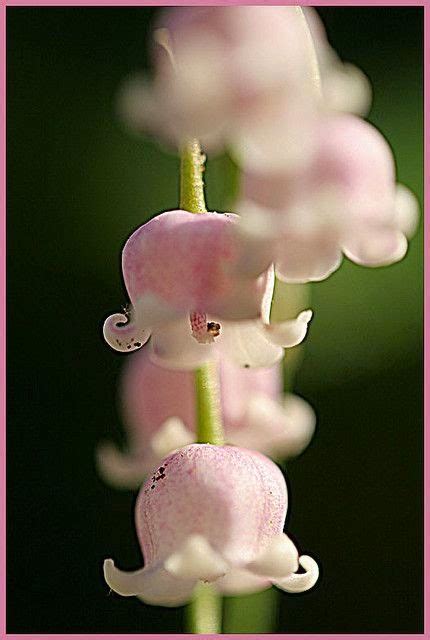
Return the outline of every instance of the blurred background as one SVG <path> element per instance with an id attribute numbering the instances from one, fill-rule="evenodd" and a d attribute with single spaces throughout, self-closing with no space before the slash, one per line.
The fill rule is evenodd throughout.
<path id="1" fill-rule="evenodd" d="M 133 524 L 134 494 L 110 489 L 99 480 L 94 467 L 94 447 L 106 435 L 121 442 L 122 429 L 115 388 L 124 357 L 111 351 L 100 338 L 103 318 L 126 302 L 120 271 L 120 250 L 130 231 L 155 214 L 178 205 L 178 160 L 148 139 L 129 136 L 114 116 L 116 88 L 125 76 L 148 65 L 146 49 L 156 9 L 144 8 L 7 8 L 8 111 L 8 519 L 8 633 L 180 633 L 182 609 L 158 609 L 110 593 L 102 578 L 102 559 L 113 556 L 122 568 L 137 568 L 142 564 Z M 323 577 L 313 591 L 299 596 L 265 594 L 245 599 L 241 605 L 247 619 L 238 620 L 232 599 L 225 632 L 354 633 L 420 633 L 422 623 L 422 231 L 413 238 L 406 260 L 392 267 L 370 270 L 344 261 L 342 268 L 326 281 L 312 287 L 313 321 L 294 389 L 317 407 L 318 431 L 307 452 L 286 466 L 292 495 L 288 527 L 303 549 L 319 559 Z M 388 139 L 395 153 L 399 178 L 422 199 L 423 8 L 329 7 L 319 9 L 331 42 L 341 57 L 362 67 L 373 83 L 374 101 L 369 118 Z M 228 158 L 209 159 L 206 176 L 208 208 L 220 211 L 227 209 L 235 174 Z M 279 614 L 275 613 L 274 600 L 280 600 Z"/>

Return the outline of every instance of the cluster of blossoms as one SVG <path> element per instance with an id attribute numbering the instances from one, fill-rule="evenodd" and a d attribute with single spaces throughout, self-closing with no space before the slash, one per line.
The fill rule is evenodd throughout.
<path id="1" fill-rule="evenodd" d="M 131 356 L 121 383 L 121 403 L 130 438 L 127 453 L 106 442 L 98 448 L 98 466 L 105 480 L 122 487 L 137 487 L 147 478 L 136 503 L 136 525 L 145 561 L 145 568 L 128 574 L 118 570 L 110 559 L 105 562 L 105 581 L 119 594 L 137 596 L 147 603 L 175 606 L 189 601 L 198 581 L 211 582 L 222 595 L 258 591 L 273 584 L 293 593 L 311 588 L 319 577 L 315 560 L 299 552 L 283 531 L 287 507 L 287 490 L 282 474 L 272 460 L 299 454 L 308 444 L 315 428 L 315 414 L 304 400 L 292 394 L 282 395 L 281 362 L 286 350 L 304 341 L 313 312 L 304 308 L 297 316 L 274 323 L 270 318 L 275 276 L 286 282 L 303 283 L 325 279 L 339 267 L 344 256 L 363 266 L 388 265 L 404 257 L 419 214 L 415 198 L 404 185 L 397 185 L 393 155 L 382 135 L 362 118 L 370 105 L 370 84 L 356 67 L 341 62 L 330 46 L 315 10 L 293 7 L 186 7 L 167 10 L 160 18 L 153 51 L 154 77 L 129 78 L 120 92 L 119 109 L 129 128 L 150 133 L 168 145 L 188 150 L 195 163 L 190 189 L 199 189 L 203 160 L 195 139 L 199 139 L 208 153 L 230 152 L 242 170 L 235 214 L 206 212 L 203 205 L 164 212 L 137 229 L 128 239 L 122 252 L 122 270 L 130 305 L 106 319 L 103 331 L 107 343 L 118 352 L 141 351 Z M 221 410 L 228 446 L 195 443 L 198 426 L 194 371 L 211 363 L 218 366 Z"/>

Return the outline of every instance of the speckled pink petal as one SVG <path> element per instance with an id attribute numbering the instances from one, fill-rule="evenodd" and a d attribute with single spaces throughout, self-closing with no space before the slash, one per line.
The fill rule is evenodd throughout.
<path id="1" fill-rule="evenodd" d="M 280 471 L 268 458 L 251 451 L 228 446 L 223 447 L 194 444 L 179 450 L 165 459 L 142 488 L 136 503 L 136 526 L 145 561 L 145 568 L 134 572 L 124 572 L 116 569 L 112 560 L 105 561 L 104 570 L 106 580 L 112 589 L 123 595 L 136 595 L 145 602 L 170 606 L 187 602 L 198 580 L 211 581 L 219 591 L 234 589 L 234 583 L 242 582 L 245 591 L 265 589 L 272 582 L 279 583 L 283 589 L 295 591 L 309 589 L 318 577 L 318 567 L 310 557 L 304 555 L 298 559 L 308 574 L 295 576 L 298 554 L 290 540 L 282 534 L 287 505 L 286 484 Z M 233 584 L 228 584 L 229 573 Z"/>
<path id="2" fill-rule="evenodd" d="M 258 314 L 262 292 L 262 284 L 256 279 L 238 282 L 233 276 L 235 263 L 238 258 L 238 247 L 233 230 L 238 218 L 232 214 L 207 213 L 202 216 L 178 210 L 160 214 L 134 232 L 124 247 L 122 264 L 125 283 L 132 303 L 149 293 L 180 311 L 200 310 L 222 317 L 222 311 L 233 313 L 240 318 L 240 310 L 234 296 L 242 282 L 247 288 L 246 308 L 242 317 L 249 317 L 249 308 L 253 303 L 254 317 Z M 228 300 L 231 308 L 226 308 Z"/>

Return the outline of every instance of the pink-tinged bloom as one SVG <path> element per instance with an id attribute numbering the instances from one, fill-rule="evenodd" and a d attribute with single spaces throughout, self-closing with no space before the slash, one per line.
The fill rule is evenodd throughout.
<path id="1" fill-rule="evenodd" d="M 353 64 L 341 61 L 335 51 L 329 44 L 324 26 L 318 15 L 317 10 L 311 7 L 304 7 L 303 11 L 309 26 L 317 57 L 321 80 L 321 87 L 325 105 L 330 110 L 354 113 L 358 115 L 363 115 L 367 114 L 371 104 L 372 94 L 370 82 L 363 72 Z"/>
<path id="2" fill-rule="evenodd" d="M 139 487 L 148 474 L 168 453 L 195 441 L 196 422 L 195 383 L 193 372 L 171 370 L 158 366 L 151 361 L 148 351 L 144 350 L 131 356 L 127 361 L 120 384 L 120 401 L 128 436 L 128 450 L 123 452 L 110 443 L 103 443 L 97 450 L 97 460 L 100 473 L 111 485 L 129 488 Z M 221 407 L 226 440 L 231 444 L 254 449 L 278 459 L 298 455 L 309 443 L 315 429 L 315 415 L 310 405 L 298 396 L 289 393 L 283 398 L 281 367 L 280 363 L 268 369 L 246 369 L 238 367 L 222 357 L 220 365 Z"/>
<path id="3" fill-rule="evenodd" d="M 274 584 L 287 592 L 300 592 L 310 589 L 318 579 L 318 566 L 312 558 L 306 555 L 300 557 L 294 544 L 283 532 L 287 508 L 287 488 L 281 472 L 269 459 L 255 452 L 228 446 L 224 447 L 193 444 L 172 454 L 166 458 L 143 487 L 137 499 L 135 514 L 137 533 L 145 561 L 145 568 L 132 572 L 124 572 L 116 568 L 112 560 L 106 560 L 104 564 L 105 579 L 111 589 L 123 596 L 136 596 L 146 603 L 167 606 L 177 606 L 188 602 L 198 581 L 211 582 L 220 593 L 237 594 L 264 590 Z M 305 573 L 296 573 L 300 565 Z"/>
<path id="4" fill-rule="evenodd" d="M 208 7 L 169 8 L 159 21 L 158 40 L 168 41 L 169 56 L 158 48 L 155 58 L 155 74 L 151 83 L 144 77 L 131 78 L 124 86 L 120 95 L 119 108 L 124 120 L 134 129 L 147 131 L 170 143 L 177 144 L 189 137 L 199 138 L 206 149 L 212 151 L 227 145 L 237 152 L 245 164 L 297 163 L 303 160 L 308 128 L 320 97 L 314 85 L 318 82 L 318 65 L 307 22 L 300 7 L 272 7 L 268 6 Z M 279 145 L 278 118 L 283 122 L 285 144 Z M 277 142 L 274 154 L 273 141 Z"/>
<path id="5" fill-rule="evenodd" d="M 407 251 L 407 235 L 412 234 L 416 225 L 418 208 L 415 197 L 403 186 L 396 185 L 394 158 L 389 146 L 381 134 L 369 124 L 350 114 L 324 118 L 317 130 L 318 142 L 313 159 L 304 171 L 266 175 L 247 173 L 243 185 L 242 202 L 239 208 L 245 220 L 244 230 L 253 250 L 254 261 L 258 264 L 258 254 L 263 263 L 270 255 L 275 263 L 277 275 L 285 281 L 295 282 L 318 281 L 327 277 L 340 266 L 343 254 L 356 263 L 367 266 L 387 265 L 402 259 Z"/>
<path id="6" fill-rule="evenodd" d="M 217 357 L 220 350 L 241 366 L 269 366 L 283 357 L 284 347 L 294 346 L 304 339 L 312 314 L 309 310 L 301 312 L 296 319 L 270 325 L 269 318 L 273 287 L 273 273 L 271 269 L 250 275 L 245 274 L 239 267 L 243 250 L 237 232 L 238 217 L 232 214 L 205 213 L 197 214 L 176 210 L 160 214 L 136 230 L 126 242 L 122 256 L 122 270 L 131 305 L 127 313 L 115 313 L 105 321 L 103 331 L 107 343 L 117 351 L 130 352 L 139 348 L 151 338 L 150 349 L 153 360 L 170 368 L 192 369 Z"/>

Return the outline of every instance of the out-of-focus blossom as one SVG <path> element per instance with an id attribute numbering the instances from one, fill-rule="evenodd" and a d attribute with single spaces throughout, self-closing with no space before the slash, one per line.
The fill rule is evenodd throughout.
<path id="1" fill-rule="evenodd" d="M 175 452 L 165 459 L 142 488 L 136 503 L 136 527 L 145 562 L 144 568 L 133 572 L 124 572 L 116 568 L 112 560 L 106 560 L 104 564 L 105 579 L 111 589 L 123 596 L 137 596 L 146 603 L 168 606 L 177 606 L 188 602 L 199 581 L 210 582 L 220 593 L 237 594 L 264 590 L 274 584 L 287 592 L 300 592 L 310 589 L 318 579 L 318 566 L 312 558 L 306 555 L 299 556 L 295 545 L 283 532 L 287 508 L 287 488 L 282 474 L 275 464 L 260 454 L 239 448 L 194 444 Z M 300 566 L 304 569 L 305 573 L 296 573 Z"/>
<path id="2" fill-rule="evenodd" d="M 366 115 L 370 107 L 372 96 L 371 85 L 365 74 L 356 66 L 347 62 L 342 62 L 328 42 L 324 26 L 315 9 L 311 7 L 305 7 L 303 10 L 309 26 L 316 52 L 321 79 L 321 86 L 325 104 L 328 109 L 338 111 L 354 113 L 358 115 Z"/>
<path id="3" fill-rule="evenodd" d="M 123 277 L 132 304 L 127 312 L 113 314 L 105 321 L 103 330 L 105 339 L 113 349 L 124 352 L 130 352 L 139 348 L 150 339 L 151 359 L 169 368 L 192 369 L 217 357 L 219 350 L 240 366 L 251 367 L 268 366 L 283 358 L 284 348 L 297 345 L 304 339 L 312 313 L 308 310 L 301 312 L 296 319 L 270 324 L 269 318 L 273 287 L 273 271 L 260 269 L 258 275 L 245 275 L 239 268 L 242 252 L 242 245 L 237 233 L 237 217 L 232 214 L 205 213 L 201 215 L 179 210 L 160 214 L 136 230 L 127 241 L 122 254 Z"/>
<path id="4" fill-rule="evenodd" d="M 243 215 L 245 235 L 252 251 L 254 264 L 262 264 L 271 258 L 275 263 L 277 275 L 285 281 L 296 282 L 317 281 L 327 277 L 340 266 L 343 254 L 356 263 L 367 266 L 387 265 L 402 259 L 407 250 L 407 237 L 415 230 L 418 214 L 418 205 L 412 193 L 402 185 L 396 185 L 394 160 L 389 146 L 381 134 L 367 122 L 351 115 L 339 115 L 323 118 L 316 132 L 317 143 L 314 157 L 305 171 L 271 174 L 248 173 L 243 180 L 242 201 L 238 208 Z"/>
<path id="5" fill-rule="evenodd" d="M 320 103 L 318 64 L 308 24 L 300 7 L 243 6 L 239 7 L 184 7 L 167 10 L 158 22 L 162 30 L 156 32 L 158 41 L 163 41 L 166 51 L 159 47 L 155 56 L 155 70 L 152 82 L 143 76 L 131 78 L 123 87 L 119 99 L 119 109 L 125 122 L 134 129 L 150 132 L 169 143 L 177 144 L 190 137 L 200 138 L 206 150 L 212 151 L 229 145 L 245 166 L 294 166 L 305 161 L 311 139 L 307 133 Z M 282 138 L 278 135 L 282 125 Z"/>
<path id="6" fill-rule="evenodd" d="M 97 460 L 100 473 L 111 484 L 121 487 L 139 487 L 150 471 L 170 452 L 195 441 L 196 418 L 194 373 L 189 371 L 174 371 L 153 364 L 147 350 L 131 355 L 127 361 L 120 385 L 120 398 L 124 420 L 128 434 L 128 450 L 123 452 L 110 443 L 103 443 L 97 450 Z M 221 407 L 226 440 L 232 444 L 254 449 L 278 459 L 299 454 L 309 443 L 315 429 L 315 415 L 310 405 L 297 395 L 289 394 L 283 398 L 281 368 L 279 364 L 267 369 L 249 369 L 239 368 L 224 358 L 220 360 Z"/>

